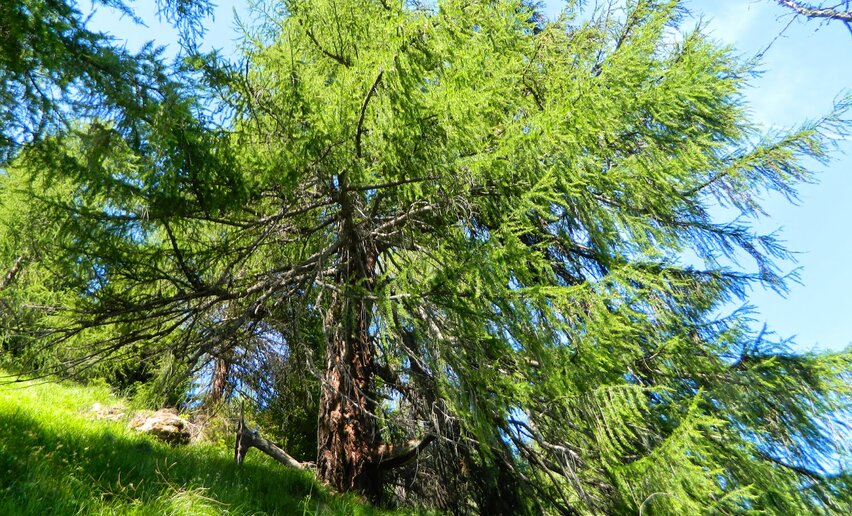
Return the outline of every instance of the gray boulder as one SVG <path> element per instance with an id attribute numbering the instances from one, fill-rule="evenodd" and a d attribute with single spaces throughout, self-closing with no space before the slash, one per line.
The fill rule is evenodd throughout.
<path id="1" fill-rule="evenodd" d="M 179 417 L 174 409 L 161 409 L 155 412 L 148 411 L 137 413 L 131 420 L 129 424 L 130 428 L 140 432 L 147 433 L 156 437 L 161 440 L 173 445 L 189 444 L 192 434 L 189 423 L 185 420 Z"/>

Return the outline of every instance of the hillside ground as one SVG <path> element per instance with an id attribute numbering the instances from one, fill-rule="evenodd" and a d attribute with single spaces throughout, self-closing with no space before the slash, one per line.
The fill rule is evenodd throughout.
<path id="1" fill-rule="evenodd" d="M 226 444 L 204 443 L 173 447 L 128 429 L 125 420 L 109 421 L 92 419 L 90 409 L 96 403 L 108 406 L 123 402 L 103 387 L 86 387 L 73 384 L 36 381 L 8 383 L 16 379 L 0 373 L 0 515 L 86 514 L 181 515 L 225 514 L 234 515 L 281 514 L 380 514 L 377 510 L 363 504 L 355 497 L 330 494 L 309 472 L 289 470 L 253 449 L 242 466 L 234 465 L 232 451 Z"/>

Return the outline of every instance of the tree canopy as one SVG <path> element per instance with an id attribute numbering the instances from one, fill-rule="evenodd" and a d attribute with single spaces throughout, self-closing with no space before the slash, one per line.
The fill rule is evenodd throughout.
<path id="1" fill-rule="evenodd" d="M 786 280 L 777 263 L 789 255 L 776 238 L 753 230 L 763 192 L 775 191 L 794 199 L 796 183 L 812 179 L 806 164 L 827 159 L 832 135 L 845 133 L 845 106 L 792 132 L 765 135 L 754 128 L 741 95 L 752 69 L 697 28 L 682 33 L 678 1 L 635 0 L 620 8 L 593 9 L 571 1 L 557 20 L 545 20 L 527 2 L 446 0 L 433 3 L 338 0 L 268 2 L 257 7 L 259 23 L 246 35 L 239 63 L 187 49 L 173 67 L 150 48 L 138 55 L 120 54 L 109 40 L 85 31 L 83 48 L 16 35 L 36 31 L 50 41 L 84 30 L 78 14 L 61 2 L 29 0 L 11 4 L 21 32 L 3 31 L 3 116 L 20 124 L 7 124 L 0 237 L 7 279 L 2 286 L 5 355 L 26 356 L 41 373 L 128 375 L 127 364 L 169 371 L 155 389 L 197 392 L 215 369 L 238 391 L 289 424 L 289 443 L 316 439 L 316 474 L 339 490 L 357 490 L 377 503 L 384 498 L 464 513 L 829 513 L 852 504 L 849 472 L 835 463 L 849 459 L 850 352 L 802 355 L 750 328 L 748 310 L 729 310 L 757 282 L 783 292 Z M 176 13 L 203 13 L 203 3 L 176 2 Z M 33 14 L 53 8 L 62 29 Z M 56 111 L 64 123 L 42 125 Z M 96 63 L 107 55 L 116 68 Z"/>

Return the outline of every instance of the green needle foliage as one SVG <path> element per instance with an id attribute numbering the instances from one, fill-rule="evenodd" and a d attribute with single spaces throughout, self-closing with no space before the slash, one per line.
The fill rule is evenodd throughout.
<path id="1" fill-rule="evenodd" d="M 166 73 L 161 62 L 161 50 L 148 45 L 135 55 L 118 46 L 109 35 L 91 31 L 87 26 L 87 20 L 77 8 L 76 3 L 59 0 L 6 0 L 0 7 L 0 137 L 0 163 L 5 163 L 23 144 L 37 142 L 57 130 L 67 129 L 70 122 L 77 119 L 100 116 L 109 117 L 128 132 L 142 118 L 150 117 L 150 107 L 163 92 L 161 88 Z M 213 11 L 208 0 L 157 0 L 161 15 L 173 22 L 180 29 L 184 46 L 192 48 L 194 37 L 203 33 L 202 19 Z M 138 21 L 130 7 L 121 0 L 97 0 L 90 3 L 93 7 L 109 7 L 122 15 Z"/>
<path id="2" fill-rule="evenodd" d="M 724 312 L 756 283 L 784 292 L 785 280 L 776 263 L 789 255 L 774 237 L 753 231 L 762 195 L 773 191 L 794 199 L 796 183 L 812 179 L 805 164 L 828 157 L 830 134 L 844 134 L 844 102 L 832 114 L 787 133 L 766 136 L 753 128 L 741 95 L 752 70 L 697 28 L 682 32 L 679 1 L 631 0 L 625 9 L 591 9 L 572 1 L 558 20 L 545 21 L 524 1 L 439 1 L 437 5 L 386 1 L 312 0 L 257 5 L 258 26 L 246 35 L 240 64 L 195 54 L 167 81 L 163 96 L 127 131 L 122 118 L 85 118 L 17 154 L 14 169 L 54 185 L 30 200 L 64 226 L 60 254 L 68 258 L 61 282 L 74 292 L 38 319 L 39 341 L 63 370 L 78 373 L 111 357 L 168 357 L 171 370 L 202 377 L 213 360 L 226 362 L 231 383 L 294 423 L 290 431 L 317 435 L 317 474 L 336 488 L 459 512 L 596 514 L 843 513 L 852 505 L 849 466 L 851 352 L 802 356 L 750 329 L 747 311 Z M 304 409 L 319 404 L 316 426 L 305 425 Z"/>

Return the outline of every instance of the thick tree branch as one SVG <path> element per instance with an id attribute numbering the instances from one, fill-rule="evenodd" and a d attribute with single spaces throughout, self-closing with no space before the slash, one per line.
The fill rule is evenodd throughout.
<path id="1" fill-rule="evenodd" d="M 21 254 L 16 260 L 11 268 L 0 282 L 0 291 L 1 291 L 8 287 L 12 283 L 19 272 L 24 261 L 25 257 Z"/>
<path id="2" fill-rule="evenodd" d="M 350 186 L 349 191 L 356 191 L 377 190 L 396 187 L 407 184 L 436 180 L 436 177 L 430 177 L 416 177 L 387 182 L 385 183 L 366 184 L 364 185 Z"/>
<path id="3" fill-rule="evenodd" d="M 409 463 L 413 460 L 435 439 L 435 435 L 430 433 L 425 435 L 423 438 L 409 441 L 405 446 L 395 446 L 383 445 L 380 449 L 379 469 L 383 470 L 387 470 L 403 466 Z"/>
<path id="4" fill-rule="evenodd" d="M 356 155 L 357 159 L 362 157 L 361 142 L 363 131 L 363 126 L 366 110 L 370 101 L 370 100 L 375 93 L 382 78 L 384 71 L 380 68 L 379 72 L 375 80 L 367 94 L 361 107 L 360 114 L 356 130 L 355 139 Z"/>
<path id="5" fill-rule="evenodd" d="M 191 286 L 200 290 L 207 288 L 200 279 L 189 267 L 182 252 L 179 247 L 176 239 L 168 223 L 164 219 L 163 225 L 168 237 L 175 255 L 178 264 Z"/>
<path id="6" fill-rule="evenodd" d="M 305 33 L 314 44 L 319 51 L 328 57 L 334 60 L 340 64 L 346 67 L 351 67 L 351 61 L 345 57 L 333 53 L 328 51 L 323 47 L 320 44 L 316 38 L 311 30 L 306 28 Z"/>
<path id="7" fill-rule="evenodd" d="M 236 433 L 235 448 L 234 456 L 236 464 L 242 464 L 249 449 L 253 447 L 268 455 L 277 461 L 289 467 L 297 469 L 305 469 L 306 463 L 300 462 L 288 454 L 274 443 L 260 436 L 258 432 L 250 429 L 246 428 L 243 415 L 241 409 L 241 414 Z"/>
<path id="8" fill-rule="evenodd" d="M 852 22 L 852 11 L 845 11 L 832 8 L 823 8 L 814 6 L 796 1 L 788 0 L 776 0 L 778 4 L 788 8 L 808 18 L 816 18 L 835 19 L 847 22 Z"/>

